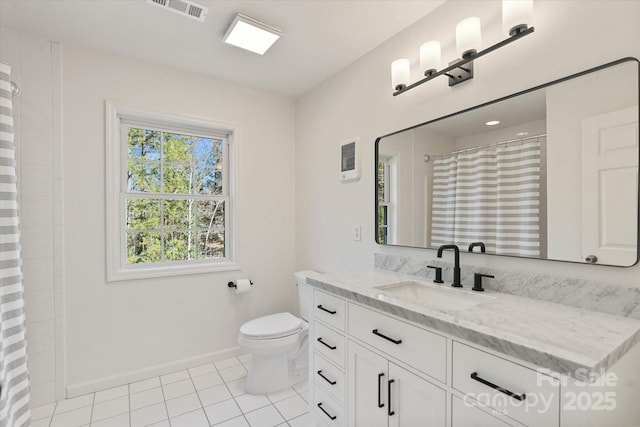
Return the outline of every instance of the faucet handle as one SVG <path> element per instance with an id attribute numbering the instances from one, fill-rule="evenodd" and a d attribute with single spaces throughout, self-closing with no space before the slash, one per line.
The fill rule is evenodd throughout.
<path id="1" fill-rule="evenodd" d="M 444 283 L 444 281 L 442 279 L 442 267 L 434 266 L 426 266 L 429 268 L 435 269 L 435 279 L 432 281 L 435 283 Z"/>
<path id="2" fill-rule="evenodd" d="M 483 274 L 479 273 L 475 273 L 474 276 L 474 285 L 472 289 L 474 291 L 484 291 L 484 289 L 482 285 L 482 279 L 483 277 L 492 278 L 496 278 L 492 275 Z"/>

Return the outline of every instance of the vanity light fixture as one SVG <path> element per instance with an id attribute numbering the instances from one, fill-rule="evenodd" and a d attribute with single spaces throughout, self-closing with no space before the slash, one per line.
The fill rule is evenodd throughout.
<path id="1" fill-rule="evenodd" d="M 229 27 L 223 39 L 224 42 L 244 49 L 262 55 L 269 49 L 282 34 L 280 30 L 265 24 L 257 20 L 242 14 L 238 13 Z"/>
<path id="2" fill-rule="evenodd" d="M 473 61 L 508 44 L 534 32 L 532 0 L 502 0 L 503 29 L 509 37 L 481 51 L 481 27 L 479 18 L 475 17 L 467 18 L 459 22 L 456 27 L 456 45 L 459 58 L 449 63 L 449 67 L 436 71 L 440 66 L 441 58 L 440 43 L 436 41 L 430 41 L 420 46 L 420 67 L 425 77 L 410 85 L 410 61 L 405 58 L 392 61 L 392 77 L 393 95 L 396 96 L 444 74 L 449 77 L 449 86 L 454 86 L 462 82 L 473 78 Z"/>

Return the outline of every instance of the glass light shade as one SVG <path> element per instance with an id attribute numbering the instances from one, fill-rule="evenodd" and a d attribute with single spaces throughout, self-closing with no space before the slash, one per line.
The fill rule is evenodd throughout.
<path id="1" fill-rule="evenodd" d="M 420 67 L 421 71 L 427 75 L 438 70 L 441 65 L 441 44 L 437 41 L 430 41 L 421 45 L 420 50 Z"/>
<path id="2" fill-rule="evenodd" d="M 392 86 L 393 90 L 398 90 L 405 87 L 409 84 L 410 78 L 410 63 L 408 59 L 402 58 L 403 59 L 398 59 L 392 62 L 391 66 L 392 82 Z"/>
<path id="3" fill-rule="evenodd" d="M 533 26 L 533 4 L 532 0 L 503 0 L 502 5 L 502 11 L 503 27 L 505 34 L 511 36 L 529 27 Z"/>
<path id="4" fill-rule="evenodd" d="M 470 17 L 459 22 L 456 27 L 456 43 L 458 55 L 464 58 L 466 54 L 477 52 L 481 46 L 481 30 L 480 19 L 476 17 Z"/>
<path id="5" fill-rule="evenodd" d="M 223 39 L 224 42 L 250 51 L 262 55 L 278 40 L 281 34 L 279 30 L 269 26 L 242 14 L 238 13 L 228 30 Z"/>

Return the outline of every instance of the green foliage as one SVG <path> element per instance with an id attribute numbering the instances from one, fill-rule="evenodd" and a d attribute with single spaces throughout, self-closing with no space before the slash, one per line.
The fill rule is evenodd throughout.
<path id="1" fill-rule="evenodd" d="M 127 263 L 132 264 L 225 257 L 225 203 L 219 196 L 223 196 L 222 168 L 223 140 L 156 131 L 131 127 L 128 132 L 128 156 L 127 189 L 130 194 L 126 201 L 127 253 Z"/>

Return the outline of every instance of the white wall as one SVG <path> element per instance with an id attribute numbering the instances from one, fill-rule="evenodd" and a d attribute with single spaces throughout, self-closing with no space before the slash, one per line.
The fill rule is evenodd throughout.
<path id="1" fill-rule="evenodd" d="M 143 375 L 153 367 L 168 370 L 216 357 L 215 353 L 235 347 L 239 326 L 250 318 L 284 310 L 297 311 L 294 271 L 294 104 L 291 99 L 103 53 L 64 45 L 63 90 L 64 120 L 65 208 L 67 348 L 67 384 L 72 395 L 110 384 L 115 385 Z M 158 111 L 205 118 L 211 121 L 234 124 L 240 135 L 237 145 L 237 230 L 236 237 L 237 259 L 242 271 L 181 276 L 107 283 L 105 277 L 105 239 L 113 236 L 105 236 L 105 164 L 104 103 L 106 99 Z M 234 297 L 226 284 L 230 279 L 248 277 L 254 281 L 252 293 Z"/>
<path id="2" fill-rule="evenodd" d="M 17 82 L 21 89 L 20 95 L 13 98 L 13 108 L 20 209 L 23 279 L 25 303 L 28 361 L 30 374 L 32 407 L 43 405 L 63 396 L 64 365 L 63 360 L 64 344 L 62 286 L 62 235 L 55 229 L 61 229 L 62 205 L 61 147 L 60 136 L 60 61 L 59 46 L 44 39 L 0 28 L 0 60 L 12 66 L 12 80 Z"/>
<path id="3" fill-rule="evenodd" d="M 399 57 L 410 57 L 414 82 L 418 77 L 418 50 L 422 42 L 434 38 L 441 40 L 444 60 L 455 59 L 455 24 L 467 16 L 479 16 L 483 24 L 483 44 L 487 46 L 502 40 L 500 1 L 450 1 L 403 32 L 397 35 L 297 100 L 296 105 L 296 216 L 297 266 L 325 271 L 367 270 L 373 267 L 373 253 L 377 251 L 425 258 L 435 256 L 434 251 L 379 246 L 374 243 L 373 143 L 377 136 L 429 120 L 626 56 L 640 57 L 640 28 L 636 24 L 640 11 L 640 2 L 562 1 L 535 0 L 534 7 L 536 29 L 533 34 L 475 61 L 475 79 L 449 89 L 445 78 L 439 78 L 402 95 L 393 98 L 390 81 L 390 62 Z M 543 269 L 547 273 L 640 286 L 640 266 L 626 269 L 480 255 L 463 254 L 461 263 L 534 272 Z M 363 163 L 362 178 L 357 182 L 342 185 L 339 181 L 336 159 L 340 141 L 353 134 L 361 137 Z M 354 242 L 350 231 L 355 224 L 362 224 L 362 242 Z"/>

